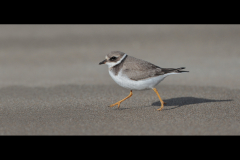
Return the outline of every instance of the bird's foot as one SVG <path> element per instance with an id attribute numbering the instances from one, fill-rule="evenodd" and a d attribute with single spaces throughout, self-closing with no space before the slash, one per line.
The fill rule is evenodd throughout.
<path id="1" fill-rule="evenodd" d="M 158 109 L 156 110 L 161 111 L 163 109 L 164 105 L 160 105 L 162 106 Z"/>
<path id="2" fill-rule="evenodd" d="M 112 106 L 118 105 L 118 109 L 120 107 L 120 103 L 122 102 L 117 102 L 113 104 L 108 107 L 114 107 Z"/>

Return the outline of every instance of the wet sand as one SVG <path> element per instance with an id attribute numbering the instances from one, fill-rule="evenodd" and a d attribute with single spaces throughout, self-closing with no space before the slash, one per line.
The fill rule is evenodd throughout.
<path id="1" fill-rule="evenodd" d="M 112 135 L 240 135 L 240 111 L 239 107 L 240 93 L 239 73 L 240 63 L 239 45 L 240 37 L 240 26 L 234 25 L 114 25 L 0 25 L 0 134 L 6 135 Z M 161 112 L 157 111 L 160 106 L 158 98 L 152 90 L 142 91 L 134 91 L 132 97 L 121 104 L 120 109 L 106 107 L 128 95 L 129 91 L 118 86 L 108 75 L 107 66 L 99 66 L 98 63 L 103 60 L 106 54 L 113 50 L 119 50 L 138 58 L 144 59 L 162 67 L 184 67 L 191 72 L 178 75 L 173 75 L 168 77 L 162 82 L 157 87 L 162 98 L 167 104 Z"/>

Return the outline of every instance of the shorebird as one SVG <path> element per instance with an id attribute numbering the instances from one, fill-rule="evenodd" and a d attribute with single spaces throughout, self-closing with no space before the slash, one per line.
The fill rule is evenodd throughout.
<path id="1" fill-rule="evenodd" d="M 105 60 L 99 63 L 99 65 L 104 64 L 108 65 L 108 70 L 110 75 L 115 82 L 119 85 L 125 88 L 130 90 L 130 94 L 125 98 L 109 106 L 110 107 L 114 107 L 112 106 L 118 105 L 118 109 L 119 108 L 121 103 L 132 96 L 132 90 L 140 90 L 153 89 L 153 90 L 157 95 L 161 103 L 161 107 L 157 110 L 161 111 L 163 108 L 165 103 L 164 103 L 155 87 L 166 77 L 173 74 L 179 74 L 185 72 L 190 72 L 188 71 L 184 71 L 182 70 L 186 68 L 185 67 L 175 68 L 162 68 L 146 61 L 130 56 L 120 51 L 113 51 L 106 55 Z"/>

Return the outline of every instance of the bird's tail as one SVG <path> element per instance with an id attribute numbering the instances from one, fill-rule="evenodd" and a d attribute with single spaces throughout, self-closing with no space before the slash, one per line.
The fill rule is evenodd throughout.
<path id="1" fill-rule="evenodd" d="M 178 68 L 161 68 L 162 72 L 165 74 L 173 74 L 185 72 L 190 72 L 188 71 L 181 71 L 186 68 L 185 67 L 182 67 Z"/>
<path id="2" fill-rule="evenodd" d="M 181 71 L 186 68 L 184 67 L 179 67 L 181 68 L 177 68 L 174 72 L 179 73 L 186 72 L 190 72 L 188 71 Z"/>

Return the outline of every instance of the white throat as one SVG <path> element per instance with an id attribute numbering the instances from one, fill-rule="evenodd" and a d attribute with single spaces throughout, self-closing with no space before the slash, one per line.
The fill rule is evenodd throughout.
<path id="1" fill-rule="evenodd" d="M 121 63 L 121 62 L 127 55 L 128 54 L 124 54 L 124 55 L 119 61 L 115 62 L 109 62 L 105 63 L 109 66 L 107 67 L 110 68 L 120 63 Z"/>

